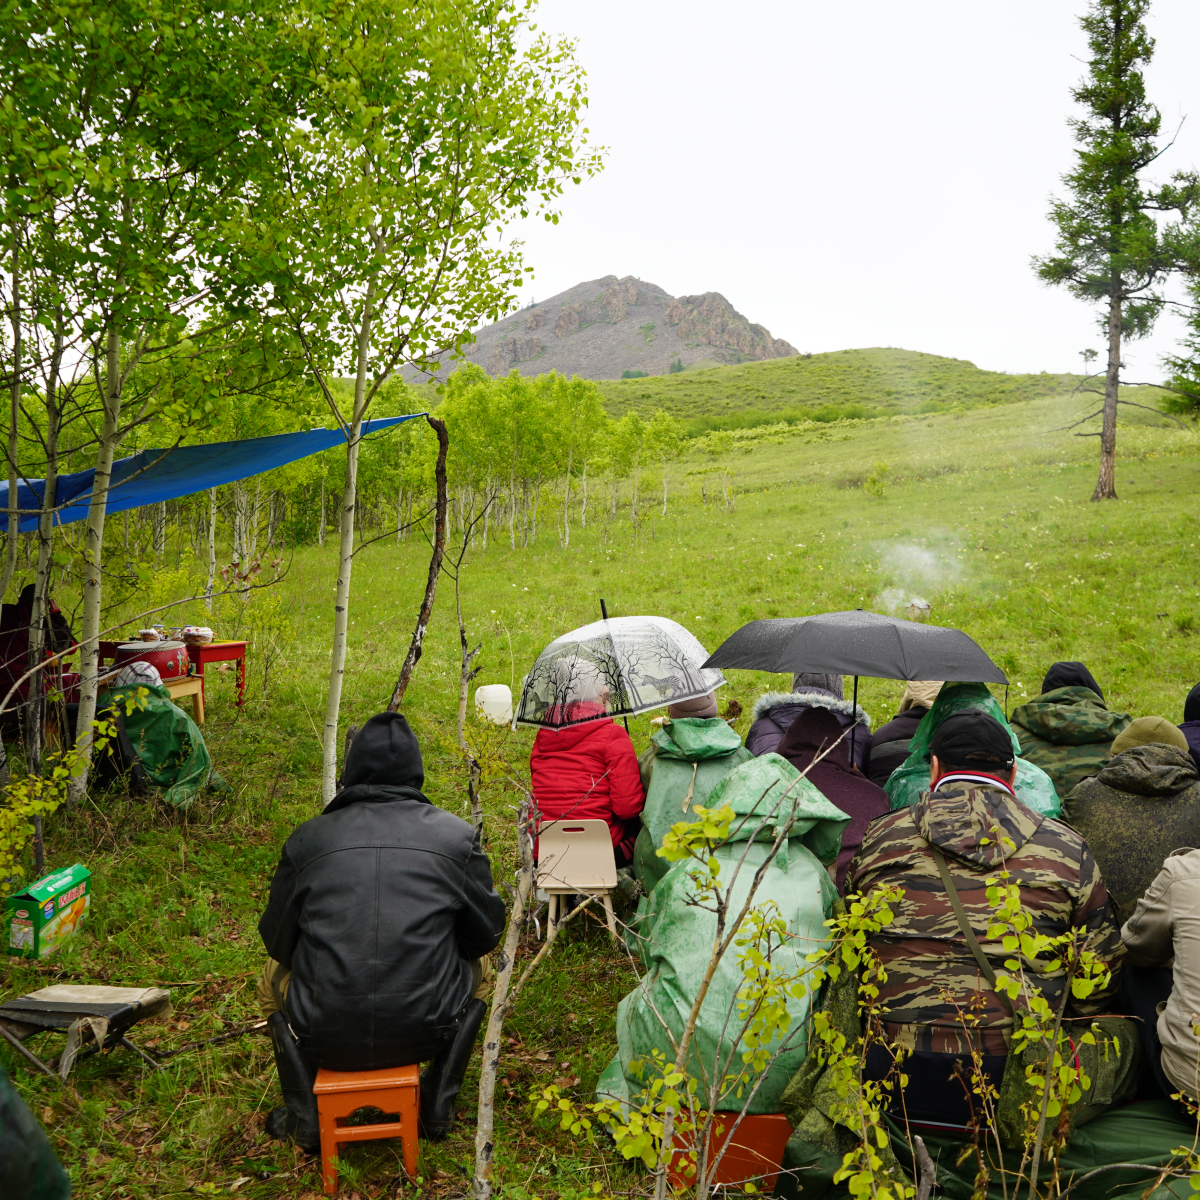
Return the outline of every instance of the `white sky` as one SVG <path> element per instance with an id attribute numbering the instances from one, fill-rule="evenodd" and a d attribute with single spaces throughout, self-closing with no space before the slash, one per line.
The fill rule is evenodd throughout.
<path id="1" fill-rule="evenodd" d="M 984 368 L 1009 371 L 1079 371 L 1079 350 L 1103 347 L 1091 308 L 1035 279 L 1028 260 L 1053 248 L 1048 202 L 1072 161 L 1068 89 L 1083 75 L 1086 44 L 1076 19 L 1086 0 L 837 0 L 761 0 L 741 4 L 655 0 L 540 0 L 539 27 L 575 37 L 589 80 L 591 137 L 610 149 L 605 172 L 566 193 L 560 225 L 529 221 L 517 228 L 536 276 L 521 305 L 605 274 L 635 275 L 675 294 L 721 291 L 739 311 L 805 351 L 889 345 L 967 359 Z M 1174 148 L 1156 165 L 1164 176 L 1200 163 L 1200 79 L 1194 59 L 1200 40 L 1200 5 L 1193 0 L 1157 0 L 1148 22 L 1158 48 L 1146 80 L 1170 131 L 1188 116 Z M 1161 379 L 1160 357 L 1173 349 L 1181 323 L 1167 314 L 1151 339 L 1131 345 L 1126 356 L 1130 379 Z"/>

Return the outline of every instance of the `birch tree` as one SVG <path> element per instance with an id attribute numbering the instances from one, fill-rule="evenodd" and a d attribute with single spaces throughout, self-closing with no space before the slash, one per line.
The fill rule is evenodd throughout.
<path id="1" fill-rule="evenodd" d="M 507 311 L 525 275 L 518 248 L 496 235 L 507 222 L 536 210 L 555 220 L 554 204 L 565 183 L 599 168 L 598 156 L 585 147 L 583 73 L 573 60 L 573 43 L 534 34 L 528 5 L 518 0 L 492 0 L 467 8 L 451 0 L 314 0 L 303 20 L 308 74 L 320 84 L 307 121 L 294 129 L 280 166 L 289 190 L 272 194 L 254 216 L 263 234 L 262 255 L 279 265 L 264 304 L 274 320 L 294 336 L 346 437 L 346 469 L 339 516 L 340 531 L 329 683 L 323 733 L 323 796 L 332 799 L 337 771 L 338 723 L 346 659 L 359 445 L 363 422 L 382 385 L 406 362 L 423 364 L 460 346 L 478 325 Z M 337 374 L 352 378 L 352 398 L 342 409 L 328 382 Z"/>

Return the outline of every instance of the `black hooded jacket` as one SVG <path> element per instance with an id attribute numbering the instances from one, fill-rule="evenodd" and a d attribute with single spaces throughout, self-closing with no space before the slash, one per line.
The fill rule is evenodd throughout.
<path id="1" fill-rule="evenodd" d="M 352 1071 L 378 1069 L 427 1061 L 445 1045 L 472 990 L 472 962 L 497 946 L 505 921 L 504 903 L 493 888 L 490 865 L 470 824 L 434 806 L 419 790 L 425 780 L 417 740 L 401 714 L 383 713 L 371 718 L 357 735 L 347 757 L 342 788 L 322 813 L 298 827 L 286 841 L 259 930 L 269 955 L 292 971 L 286 1000 L 288 1021 L 310 1057 L 321 1067 Z"/>

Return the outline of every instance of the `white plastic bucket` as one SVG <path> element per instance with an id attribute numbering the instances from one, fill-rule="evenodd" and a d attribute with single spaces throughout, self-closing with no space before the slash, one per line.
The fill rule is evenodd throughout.
<path id="1" fill-rule="evenodd" d="M 499 684 L 479 686 L 475 694 L 476 710 L 481 717 L 498 725 L 506 725 L 511 723 L 513 718 L 512 693 L 508 685 Z"/>

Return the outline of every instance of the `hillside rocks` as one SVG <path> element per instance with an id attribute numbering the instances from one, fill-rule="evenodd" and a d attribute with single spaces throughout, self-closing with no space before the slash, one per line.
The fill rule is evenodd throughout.
<path id="1" fill-rule="evenodd" d="M 658 286 L 634 278 L 609 275 L 577 286 L 481 329 L 462 355 L 495 376 L 516 368 L 528 376 L 551 371 L 597 379 L 617 379 L 626 371 L 655 375 L 666 374 L 673 363 L 734 363 L 787 357 L 799 353 L 793 346 L 738 313 L 723 295 L 713 292 L 675 298 Z M 409 370 L 405 377 L 418 380 L 429 376 Z"/>
<path id="2" fill-rule="evenodd" d="M 710 292 L 699 295 L 678 298 L 667 310 L 663 318 L 668 324 L 676 326 L 679 337 L 726 351 L 734 351 L 741 357 L 725 361 L 742 361 L 789 357 L 800 352 L 783 339 L 774 339 L 763 326 L 749 323 L 720 293 Z"/>

